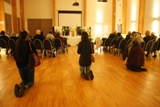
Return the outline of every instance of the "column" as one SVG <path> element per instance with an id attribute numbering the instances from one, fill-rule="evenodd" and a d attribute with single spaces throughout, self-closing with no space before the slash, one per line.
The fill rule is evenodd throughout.
<path id="1" fill-rule="evenodd" d="M 116 0 L 112 0 L 112 32 L 115 31 L 115 21 L 116 15 L 115 17 L 116 13 Z"/>
<path id="2" fill-rule="evenodd" d="M 87 0 L 84 0 L 84 10 L 83 8 L 84 12 L 84 24 L 83 22 L 84 26 L 88 26 L 86 25 L 87 13 Z"/>
<path id="3" fill-rule="evenodd" d="M 57 1 L 53 0 L 53 12 L 52 25 L 55 26 L 56 26 L 56 2 Z"/>
<path id="4" fill-rule="evenodd" d="M 127 0 L 123 0 L 122 14 L 122 33 L 125 34 L 126 34 L 126 29 L 127 15 Z"/>
<path id="5" fill-rule="evenodd" d="M 5 31 L 6 30 L 5 27 L 6 29 L 5 25 L 6 27 L 5 23 L 5 19 L 4 6 L 4 0 L 0 0 L 0 30 L 4 30 Z"/>
<path id="6" fill-rule="evenodd" d="M 21 16 L 20 20 L 21 24 L 21 29 L 24 30 L 25 30 L 25 24 L 24 11 L 24 0 L 20 0 L 20 18 Z"/>
<path id="7" fill-rule="evenodd" d="M 142 35 L 144 32 L 144 20 L 145 6 L 145 0 L 140 0 L 139 11 L 139 16 L 138 29 L 138 33 L 139 31 Z"/>
<path id="8" fill-rule="evenodd" d="M 16 0 L 12 0 L 12 16 L 13 26 L 13 30 L 14 32 L 19 33 L 18 30 L 18 25 L 17 12 Z"/>

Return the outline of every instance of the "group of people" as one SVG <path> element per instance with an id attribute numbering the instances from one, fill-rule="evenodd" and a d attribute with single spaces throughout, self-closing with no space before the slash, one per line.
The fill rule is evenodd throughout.
<path id="1" fill-rule="evenodd" d="M 112 43 L 112 47 L 117 48 L 118 48 L 119 45 L 121 40 L 124 40 L 125 41 L 125 45 L 121 51 L 122 51 L 122 54 L 124 61 L 127 57 L 126 66 L 127 68 L 133 71 L 146 71 L 147 69 L 141 67 L 143 67 L 145 62 L 144 58 L 148 56 L 149 52 L 144 53 L 144 50 L 142 46 L 141 47 L 141 43 L 145 42 L 143 43 L 147 44 L 151 39 L 154 43 L 154 41 L 158 40 L 159 42 L 160 43 L 160 38 L 158 39 L 157 40 L 157 36 L 155 36 L 154 32 L 149 33 L 151 32 L 148 29 L 145 33 L 145 37 L 143 37 L 142 38 L 141 33 L 133 31 L 132 33 L 130 30 L 124 39 L 122 35 L 120 34 L 122 33 L 117 33 L 115 30 L 114 32 L 110 34 L 108 38 L 112 41 L 114 40 L 112 39 L 115 39 L 114 43 Z M 156 53 L 155 51 L 153 57 L 157 57 Z M 160 48 L 160 44 L 159 45 L 157 49 L 158 51 Z M 103 37 L 102 41 L 106 40 Z"/>
<path id="2" fill-rule="evenodd" d="M 12 49 L 9 53 L 9 42 L 8 44 L 9 39 L 13 39 L 15 42 L 18 38 L 18 37 L 15 32 L 12 32 L 10 36 L 9 37 L 3 29 L 0 33 L 0 39 L 4 40 L 5 41 L 7 46 L 6 49 L 6 55 L 12 54 L 11 55 L 13 54 L 13 50 Z"/>

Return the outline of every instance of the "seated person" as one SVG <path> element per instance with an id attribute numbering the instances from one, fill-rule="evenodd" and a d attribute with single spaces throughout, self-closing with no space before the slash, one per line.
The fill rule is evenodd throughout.
<path id="1" fill-rule="evenodd" d="M 56 40 L 56 38 L 59 38 L 61 40 L 62 44 L 61 43 L 62 47 L 62 52 L 66 52 L 64 50 L 65 47 L 64 38 L 60 36 L 60 32 L 56 32 L 54 35 Z M 56 50 L 58 50 L 58 47 L 56 47 Z M 54 43 L 56 46 L 55 42 L 54 40 Z"/>
<path id="2" fill-rule="evenodd" d="M 144 60 L 145 62 L 144 57 L 144 52 L 141 47 L 138 41 L 136 40 L 135 40 L 131 43 L 133 43 L 133 45 L 130 50 L 128 56 L 127 62 L 126 63 L 126 67 L 131 70 L 134 71 L 148 71 L 144 68 L 140 68 L 143 66 L 144 66 Z"/>

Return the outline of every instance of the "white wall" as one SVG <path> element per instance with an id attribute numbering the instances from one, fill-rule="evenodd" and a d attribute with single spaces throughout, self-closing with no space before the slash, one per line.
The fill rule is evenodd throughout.
<path id="1" fill-rule="evenodd" d="M 11 5 L 6 2 L 4 2 L 4 12 L 8 14 L 12 15 L 12 9 Z"/>
<path id="2" fill-rule="evenodd" d="M 27 19 L 52 19 L 53 17 L 53 0 L 24 0 L 24 5 L 25 21 L 25 26 L 26 30 L 28 28 L 27 23 Z"/>

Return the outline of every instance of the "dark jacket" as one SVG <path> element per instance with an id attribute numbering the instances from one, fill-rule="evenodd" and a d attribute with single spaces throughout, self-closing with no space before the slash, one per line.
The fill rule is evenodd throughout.
<path id="1" fill-rule="evenodd" d="M 42 41 L 42 43 L 45 38 L 43 35 L 35 35 L 32 40 L 33 41 L 36 39 L 38 39 Z"/>
<path id="2" fill-rule="evenodd" d="M 28 61 L 30 49 L 29 46 L 29 41 L 27 40 L 28 41 L 23 41 L 20 39 L 19 38 L 16 42 L 15 51 L 13 52 L 14 54 L 14 58 L 16 62 L 16 64 L 18 68 L 22 68 L 26 66 L 28 66 Z M 33 49 L 36 53 L 37 54 L 36 50 L 32 43 L 30 42 L 32 47 L 32 51 Z"/>
<path id="3" fill-rule="evenodd" d="M 152 40 L 152 37 L 151 36 L 147 36 L 143 38 L 145 39 L 144 40 L 146 44 L 147 44 L 149 40 Z"/>
<path id="4" fill-rule="evenodd" d="M 82 41 L 79 43 L 77 53 L 80 54 L 79 62 L 80 66 L 90 66 L 91 64 L 91 62 L 90 57 L 93 52 L 94 54 L 94 50 L 93 43 L 89 42 L 91 41 L 87 40 L 86 41 Z M 91 45 L 92 43 L 92 46 Z"/>
<path id="5" fill-rule="evenodd" d="M 140 67 L 144 65 L 144 53 L 141 47 L 139 46 L 137 47 L 132 47 L 129 53 L 127 61 L 127 64 L 131 66 L 135 66 Z"/>

